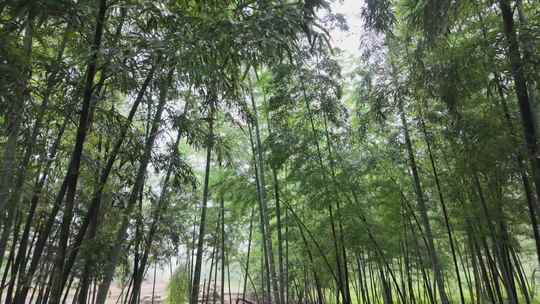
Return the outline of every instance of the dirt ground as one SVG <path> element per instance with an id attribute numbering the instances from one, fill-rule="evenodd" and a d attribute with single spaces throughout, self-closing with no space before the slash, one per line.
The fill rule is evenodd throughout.
<path id="1" fill-rule="evenodd" d="M 154 296 L 154 304 L 158 304 L 163 303 L 166 296 L 166 292 L 167 282 L 163 280 L 156 279 L 156 282 Z M 152 295 L 153 281 L 148 279 L 143 282 L 141 289 L 141 304 L 148 304 L 152 303 Z M 119 297 L 121 293 L 121 286 L 116 283 L 111 286 L 107 299 L 106 304 L 116 304 Z"/>

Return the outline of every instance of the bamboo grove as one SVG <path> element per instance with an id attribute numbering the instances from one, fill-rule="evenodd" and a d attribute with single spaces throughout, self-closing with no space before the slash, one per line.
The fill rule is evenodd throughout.
<path id="1" fill-rule="evenodd" d="M 365 0 L 356 15 L 362 16 L 363 28 L 348 28 L 345 16 L 331 12 L 335 2 L 322 0 L 5 0 L 0 2 L 0 301 L 7 304 L 123 303 L 333 304 L 540 303 L 537 293 L 540 262 L 540 96 L 540 4 L 533 0 Z M 340 30 L 361 32 L 361 47 L 349 58 L 335 44 L 331 33 Z M 157 299 L 155 278 L 169 272 L 166 296 Z M 152 284 L 151 301 L 144 286 Z"/>

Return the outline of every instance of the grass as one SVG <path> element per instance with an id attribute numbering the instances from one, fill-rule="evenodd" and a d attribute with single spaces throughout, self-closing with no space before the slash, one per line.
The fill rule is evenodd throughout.
<path id="1" fill-rule="evenodd" d="M 187 273 L 184 267 L 178 267 L 175 271 L 170 280 L 167 287 L 167 295 L 165 303 L 170 304 L 180 304 L 188 302 L 188 286 Z"/>

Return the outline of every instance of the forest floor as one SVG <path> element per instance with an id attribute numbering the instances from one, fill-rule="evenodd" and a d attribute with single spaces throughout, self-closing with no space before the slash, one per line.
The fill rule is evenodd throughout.
<path id="1" fill-rule="evenodd" d="M 166 298 L 167 292 L 167 282 L 163 280 L 156 280 L 156 283 L 154 293 L 154 304 L 159 304 L 164 303 Z M 141 287 L 141 304 L 152 304 L 152 294 L 153 284 L 152 280 L 145 280 Z M 118 284 L 114 284 L 111 288 L 107 299 L 106 304 L 117 304 L 118 297 L 121 293 L 122 286 Z M 224 297 L 224 304 L 237 304 L 237 300 L 242 298 L 241 293 L 233 293 L 226 293 Z M 198 303 L 211 304 L 216 304 L 220 303 L 219 298 L 216 293 L 215 298 L 201 298 Z M 245 299 L 252 303 L 256 303 L 249 298 Z M 238 304 L 246 304 L 246 302 L 238 301 Z M 182 302 L 177 304 L 183 304 Z"/>
<path id="2" fill-rule="evenodd" d="M 167 281 L 157 279 L 154 292 L 154 304 L 158 304 L 163 303 L 166 296 Z M 152 303 L 153 280 L 144 280 L 141 287 L 141 304 L 148 304 Z M 118 298 L 122 291 L 122 286 L 116 283 L 111 286 L 107 299 L 106 304 L 116 304 Z"/>
<path id="3" fill-rule="evenodd" d="M 114 282 L 111 286 L 105 304 L 122 304 L 122 300 L 118 299 L 122 292 L 122 285 L 118 283 Z M 154 295 L 154 304 L 159 304 L 163 303 L 166 296 L 167 281 L 156 280 Z M 141 304 L 148 304 L 152 303 L 152 293 L 153 285 L 151 280 L 146 280 L 142 282 L 141 291 Z M 73 297 L 75 293 L 75 289 L 71 289 L 68 295 L 66 303 L 72 303 Z"/>

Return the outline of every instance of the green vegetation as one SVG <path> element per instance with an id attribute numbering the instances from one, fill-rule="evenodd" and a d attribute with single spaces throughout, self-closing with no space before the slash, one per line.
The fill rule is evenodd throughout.
<path id="1" fill-rule="evenodd" d="M 182 268 L 178 268 L 170 279 L 167 288 L 167 292 L 166 303 L 172 304 L 179 303 L 186 303 L 188 299 L 189 282 L 188 277 L 188 272 Z"/>
<path id="2" fill-rule="evenodd" d="M 534 0 L 365 0 L 356 14 L 362 15 L 362 27 L 347 29 L 360 34 L 361 45 L 354 55 L 338 49 L 331 34 L 348 28 L 347 19 L 331 10 L 338 3 L 328 0 L 26 0 L 0 1 L 0 300 L 6 304 L 145 303 L 149 295 L 142 290 L 157 267 L 173 272 L 166 293 L 167 303 L 331 304 L 539 303 L 537 278 L 540 259 L 540 4 Z"/>

